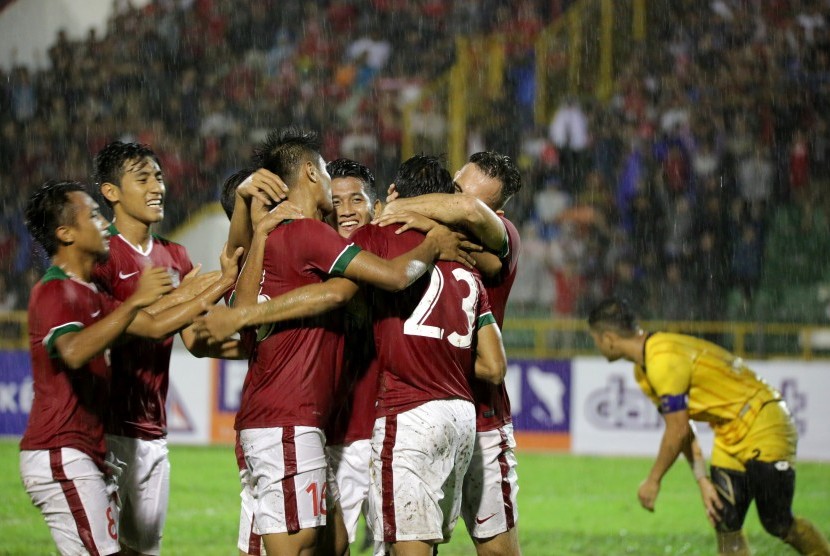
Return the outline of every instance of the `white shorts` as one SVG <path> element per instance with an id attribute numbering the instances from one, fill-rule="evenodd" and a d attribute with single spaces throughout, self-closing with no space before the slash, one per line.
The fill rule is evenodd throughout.
<path id="1" fill-rule="evenodd" d="M 30 496 L 34 505 L 39 508 L 44 517 L 59 551 L 63 555 L 97 554 L 106 555 L 118 553 L 120 549 L 118 534 L 118 508 L 116 502 L 116 484 L 107 479 L 90 456 L 71 448 L 58 448 L 49 450 L 21 451 L 19 456 L 21 476 L 25 489 Z"/>
<path id="2" fill-rule="evenodd" d="M 362 511 L 366 515 L 368 502 L 369 482 L 369 468 L 371 456 L 371 440 L 365 439 L 342 445 L 326 446 L 326 454 L 329 467 L 332 474 L 329 478 L 329 487 L 330 497 L 334 500 L 339 500 L 350 544 L 355 542 L 359 517 Z"/>
<path id="3" fill-rule="evenodd" d="M 515 442 L 512 423 L 501 428 L 490 431 L 477 432 L 475 446 L 470 464 L 464 479 L 462 503 L 462 514 L 470 536 L 479 539 L 486 539 L 514 528 L 518 518 L 517 502 L 518 483 L 516 470 L 517 462 L 514 452 Z"/>
<path id="4" fill-rule="evenodd" d="M 262 540 L 260 535 L 254 532 L 254 510 L 256 501 L 254 494 L 254 486 L 251 480 L 251 473 L 247 468 L 239 470 L 239 476 L 241 488 L 240 496 L 241 500 L 238 540 L 238 548 L 241 552 L 246 553 L 252 556 L 259 556 L 262 552 Z"/>
<path id="5" fill-rule="evenodd" d="M 462 482 L 472 454 L 475 435 L 475 411 L 472 402 L 453 399 L 432 401 L 400 414 L 377 418 L 373 432 L 370 471 L 369 521 L 376 541 L 392 542 L 416 540 L 438 542 L 448 541 L 460 513 Z"/>
<path id="6" fill-rule="evenodd" d="M 324 452 L 324 434 L 320 429 L 305 426 L 240 430 L 240 441 L 251 476 L 255 501 L 254 508 L 254 532 L 261 535 L 283 533 L 294 533 L 302 529 L 324 526 L 326 522 L 326 462 Z"/>
<path id="7" fill-rule="evenodd" d="M 119 531 L 121 544 L 143 554 L 158 555 L 161 549 L 161 542 L 168 504 L 170 485 L 170 468 L 166 439 L 145 440 L 115 435 L 106 435 L 108 456 L 121 470 L 118 482 L 120 505 Z"/>

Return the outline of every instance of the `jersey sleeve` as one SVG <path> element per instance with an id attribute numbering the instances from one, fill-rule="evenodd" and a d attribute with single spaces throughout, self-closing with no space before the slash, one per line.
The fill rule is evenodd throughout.
<path id="1" fill-rule="evenodd" d="M 684 355 L 669 352 L 654 354 L 647 363 L 649 382 L 659 400 L 660 413 L 670 413 L 688 408 L 688 392 L 690 387 L 692 364 Z"/>
<path id="2" fill-rule="evenodd" d="M 501 216 L 501 220 L 506 229 L 505 242 L 499 256 L 502 261 L 507 273 L 511 273 L 515 271 L 518 263 L 519 254 L 521 249 L 521 241 L 519 232 L 513 223 L 505 217 Z"/>
<path id="3" fill-rule="evenodd" d="M 39 324 L 45 332 L 42 342 L 47 353 L 50 358 L 59 358 L 60 356 L 56 348 L 55 343 L 58 338 L 68 333 L 78 332 L 85 328 L 78 311 L 83 310 L 71 301 L 76 297 L 75 292 L 69 291 L 69 282 L 64 280 L 58 281 L 56 280 L 48 284 L 39 300 Z"/>
<path id="4" fill-rule="evenodd" d="M 477 284 L 480 292 L 476 328 L 478 330 L 490 324 L 495 324 L 496 320 L 493 314 L 486 289 L 484 287 L 480 279 L 476 277 Z"/>
<path id="5" fill-rule="evenodd" d="M 343 239 L 337 232 L 327 225 L 319 221 L 308 219 L 297 221 L 300 225 L 297 230 L 292 230 L 292 234 L 298 238 L 298 242 L 295 246 L 296 252 L 304 261 L 306 265 L 326 274 L 335 275 L 342 275 L 346 268 L 354 257 L 361 251 L 360 247 Z"/>

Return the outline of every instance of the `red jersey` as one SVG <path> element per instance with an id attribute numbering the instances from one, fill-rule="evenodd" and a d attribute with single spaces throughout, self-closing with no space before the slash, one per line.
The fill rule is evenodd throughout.
<path id="1" fill-rule="evenodd" d="M 470 382 L 474 375 L 474 348 L 477 329 L 494 321 L 484 288 L 479 277 L 459 264 L 439 261 L 430 272 L 405 291 L 396 293 L 374 290 L 373 324 L 380 375 L 378 398 L 378 415 L 383 416 L 400 413 L 432 400 L 460 398 L 472 401 Z M 394 228 L 369 225 L 360 229 L 352 236 L 358 244 L 382 257 L 390 259 L 410 251 L 424 240 L 423 234 L 411 230 L 396 236 Z"/>
<path id="2" fill-rule="evenodd" d="M 502 216 L 501 218 L 507 233 L 507 244 L 505 249 L 500 255 L 502 266 L 499 274 L 491 278 L 484 278 L 483 281 L 495 319 L 501 329 L 503 323 L 507 301 L 516 275 L 521 247 L 521 242 L 518 230 L 510 221 Z M 495 430 L 512 421 L 511 416 L 510 403 L 505 384 L 495 385 L 477 379 L 472 382 L 474 399 L 476 403 L 477 431 L 484 431 Z"/>
<path id="3" fill-rule="evenodd" d="M 343 348 L 343 370 L 334 399 L 336 404 L 329 425 L 325 431 L 328 444 L 335 445 L 351 443 L 357 440 L 370 439 L 375 421 L 378 381 L 379 375 L 372 330 L 371 311 L 364 294 L 366 290 L 361 290 L 349 303 L 345 311 L 345 326 Z"/>
<path id="4" fill-rule="evenodd" d="M 117 307 L 118 302 L 98 290 L 95 285 L 71 278 L 57 266 L 51 266 L 32 291 L 28 308 L 29 338 L 34 386 L 34 397 L 27 426 L 20 444 L 21 450 L 41 450 L 65 447 L 74 448 L 90 456 L 102 470 L 106 451 L 103 420 L 110 398 L 110 368 L 107 351 L 91 359 L 81 368 L 74 370 L 66 366 L 56 350 L 55 341 L 63 334 L 77 332 L 99 320 Z"/>
<path id="5" fill-rule="evenodd" d="M 310 426 L 322 429 L 329 417 L 340 368 L 342 345 L 343 318 L 339 310 L 319 316 L 269 325 L 260 331 L 260 341 L 255 348 L 243 386 L 241 402 L 235 425 L 237 430 L 289 426 Z M 341 274 L 360 249 L 342 238 L 328 225 L 313 218 L 282 222 L 266 240 L 260 296 L 272 298 L 307 284 L 321 283 L 331 274 Z"/>
<path id="6" fill-rule="evenodd" d="M 174 336 L 159 341 L 131 336 L 127 336 L 112 347 L 112 366 L 114 370 L 112 382 L 112 398 L 117 401 L 111 406 L 106 419 L 106 433 L 148 440 L 166 437 L 166 399 L 169 383 L 169 366 Z M 141 251 L 126 240 L 112 224 L 109 258 L 107 262 L 96 267 L 93 280 L 118 300 L 123 301 L 135 292 L 142 271 L 148 266 L 165 267 L 173 277 L 174 286 L 178 286 L 179 280 L 192 270 L 193 266 L 184 247 L 157 236 L 152 235 L 146 252 Z"/>

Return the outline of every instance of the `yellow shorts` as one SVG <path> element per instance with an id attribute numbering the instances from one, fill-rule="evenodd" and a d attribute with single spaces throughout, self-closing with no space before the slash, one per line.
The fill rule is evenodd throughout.
<path id="1" fill-rule="evenodd" d="M 797 441 L 797 432 L 790 414 L 783 400 L 767 402 L 761 409 L 746 435 L 736 444 L 727 444 L 716 433 L 711 459 L 711 465 L 741 472 L 745 471 L 745 463 L 751 459 L 765 462 L 788 461 L 791 465 L 795 464 Z"/>

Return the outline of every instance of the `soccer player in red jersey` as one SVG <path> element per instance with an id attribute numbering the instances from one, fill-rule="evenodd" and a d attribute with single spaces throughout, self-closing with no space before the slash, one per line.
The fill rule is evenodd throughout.
<path id="1" fill-rule="evenodd" d="M 121 401 L 109 408 L 106 425 L 108 450 L 125 466 L 119 478 L 119 494 L 122 505 L 119 527 L 122 545 L 127 553 L 154 555 L 159 553 L 169 494 L 169 472 L 165 405 L 169 383 L 169 368 L 173 336 L 158 340 L 132 337 L 112 348 L 112 363 L 115 370 L 112 383 L 113 398 Z M 123 300 L 134 292 L 141 269 L 149 265 L 167 268 L 176 287 L 194 268 L 184 247 L 154 234 L 151 227 L 163 219 L 166 188 L 156 155 L 145 145 L 115 141 L 99 151 L 95 158 L 95 175 L 102 195 L 115 214 L 110 228 L 111 246 L 109 259 L 96 267 L 93 280 L 117 299 Z M 203 303 L 213 303 L 232 287 L 237 275 L 236 261 L 227 259 L 222 252 L 223 273 L 178 308 L 191 319 L 202 312 Z M 197 342 L 194 334 L 187 327 L 181 333 L 185 346 L 199 356 L 238 358 L 242 356 L 238 343 L 233 341 L 210 346 Z M 148 310 L 156 311 L 173 301 L 174 296 Z"/>
<path id="2" fill-rule="evenodd" d="M 331 510 L 326 528 L 325 549 L 336 554 L 343 554 L 347 546 L 355 541 L 360 513 L 366 513 L 368 503 L 370 444 L 375 417 L 375 406 L 378 374 L 374 359 L 374 342 L 372 334 L 370 309 L 361 291 L 345 306 L 345 326 L 342 380 L 338 386 L 337 401 L 338 405 L 333 411 L 330 425 L 326 429 L 326 454 L 330 472 L 329 489 L 333 511 L 342 514 L 342 531 L 337 514 L 333 520 Z M 334 226 L 342 238 L 348 238 L 357 230 L 370 222 L 382 207 L 375 188 L 375 177 L 367 167 L 355 161 L 342 158 L 328 163 L 327 168 L 331 178 Z"/>
<path id="3" fill-rule="evenodd" d="M 340 367 L 339 348 L 342 341 L 342 315 L 328 314 L 313 318 L 271 325 L 260 330 L 259 340 L 245 381 L 237 424 L 245 459 L 256 487 L 256 531 L 262 534 L 267 551 L 283 554 L 299 554 L 315 549 L 318 528 L 325 525 L 326 468 L 322 428 L 328 420 Z M 267 229 L 257 226 L 237 288 L 236 304 L 241 308 L 256 304 L 257 296 L 270 299 L 298 287 L 321 282 L 330 275 L 341 275 L 392 290 L 405 288 L 425 272 L 429 262 L 442 255 L 455 259 L 467 260 L 457 252 L 459 240 L 446 229 L 430 235 L 402 257 L 387 261 L 360 250 L 321 221 L 332 209 L 330 179 L 319 152 L 317 136 L 290 128 L 271 134 L 258 151 L 258 164 L 273 174 L 283 177 L 288 185 L 288 200 L 300 208 L 305 218 L 285 222 L 266 235 Z M 247 207 L 239 206 L 249 184 L 243 183 L 238 189 L 238 202 L 232 218 Z M 260 283 L 259 290 L 248 287 L 251 283 Z M 239 226 L 232 221 L 231 234 Z M 262 272 L 256 270 L 261 256 Z"/>
<path id="4" fill-rule="evenodd" d="M 455 195 L 435 194 L 392 201 L 384 210 L 381 225 L 404 223 L 400 230 L 405 230 L 419 222 L 409 211 L 426 216 L 433 220 L 464 229 L 479 241 L 489 252 L 474 254 L 497 324 L 502 327 L 507 300 L 515 278 L 521 246 L 518 230 L 503 214 L 504 205 L 521 189 L 520 172 L 510 157 L 494 152 L 478 152 L 454 176 Z M 518 516 L 516 497 L 518 490 L 514 439 L 510 411 L 510 404 L 504 384 L 494 385 L 477 379 L 472 385 L 476 406 L 476 446 L 464 483 L 462 514 L 479 556 L 519 555 L 520 551 L 516 527 Z"/>
<path id="5" fill-rule="evenodd" d="M 472 455 L 475 436 L 475 411 L 470 383 L 474 375 L 496 384 L 502 383 L 506 365 L 501 337 L 479 276 L 458 265 L 439 261 L 431 271 L 429 279 L 424 278 L 414 287 L 394 296 L 375 291 L 372 305 L 376 350 L 381 376 L 378 397 L 377 417 L 372 438 L 370 517 L 375 539 L 392 544 L 397 554 L 431 554 L 434 544 L 447 541 L 460 511 L 462 480 Z M 453 191 L 452 179 L 436 158 L 418 155 L 404 162 L 396 174 L 395 187 L 402 197 L 416 197 L 423 194 Z M 398 235 L 394 229 L 367 225 L 354 234 L 354 241 L 366 249 L 385 257 L 394 256 L 421 240 L 422 233 L 407 230 Z"/>
<path id="6" fill-rule="evenodd" d="M 32 291 L 29 307 L 30 348 L 35 392 L 32 410 L 21 444 L 20 464 L 23 483 L 34 504 L 42 511 L 60 552 L 64 554 L 113 554 L 120 550 L 118 539 L 118 509 L 111 494 L 114 490 L 108 479 L 113 469 L 105 463 L 104 417 L 109 404 L 111 374 L 109 348 L 122 333 L 159 338 L 182 326 L 182 315 L 174 308 L 154 316 L 142 310 L 172 289 L 172 280 L 166 269 L 149 266 L 143 270 L 134 293 L 121 302 L 98 290 L 92 280 L 94 265 L 109 254 L 108 224 L 82 184 L 72 182 L 47 182 L 32 195 L 26 209 L 27 228 L 51 258 L 52 265 Z"/>

